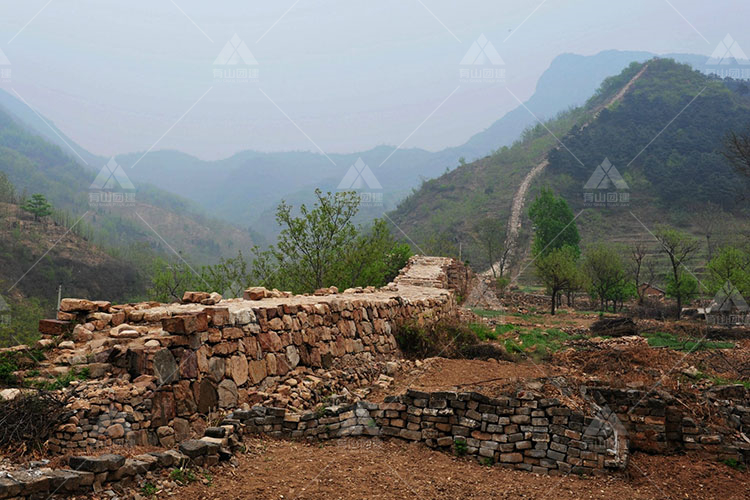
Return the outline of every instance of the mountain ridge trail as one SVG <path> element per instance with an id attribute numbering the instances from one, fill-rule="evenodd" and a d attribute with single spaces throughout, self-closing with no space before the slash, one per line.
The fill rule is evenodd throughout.
<path id="1" fill-rule="evenodd" d="M 533 181 L 549 164 L 548 152 L 539 164 L 533 167 L 524 178 L 513 198 L 511 206 L 511 212 L 506 229 L 506 237 L 504 248 L 510 248 L 509 257 L 504 270 L 511 271 L 522 260 L 517 257 L 517 240 L 520 233 L 523 209 L 528 191 Z M 613 97 L 596 109 L 591 119 L 584 123 L 580 128 L 581 131 L 598 118 L 602 111 L 622 100 L 635 83 L 641 78 L 649 66 L 648 61 L 640 71 L 623 86 Z M 489 275 L 493 274 L 493 268 L 498 269 L 499 261 L 493 264 L 483 275 Z M 519 277 L 515 275 L 513 282 Z M 559 145 L 554 149 L 559 149 Z"/>

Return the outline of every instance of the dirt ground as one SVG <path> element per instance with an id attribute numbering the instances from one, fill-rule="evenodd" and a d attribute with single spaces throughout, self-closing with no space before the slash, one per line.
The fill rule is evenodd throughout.
<path id="1" fill-rule="evenodd" d="M 395 440 L 350 439 L 338 443 L 310 444 L 271 440 L 247 439 L 248 452 L 240 456 L 236 466 L 226 465 L 213 471 L 210 484 L 195 483 L 175 491 L 174 495 L 186 499 L 223 499 L 246 498 L 299 500 L 308 499 L 444 499 L 529 498 L 562 500 L 587 499 L 750 499 L 750 474 L 692 456 L 677 456 L 669 457 L 634 454 L 627 472 L 605 477 L 545 476 L 505 469 L 499 466 L 487 467 L 467 458 L 457 458 L 421 445 Z"/>

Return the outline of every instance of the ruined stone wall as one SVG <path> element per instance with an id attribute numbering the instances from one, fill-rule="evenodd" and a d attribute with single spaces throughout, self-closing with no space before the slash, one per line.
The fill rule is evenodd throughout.
<path id="1" fill-rule="evenodd" d="M 435 392 L 431 393 L 409 390 L 405 395 L 389 397 L 381 404 L 362 402 L 347 406 L 327 408 L 321 413 L 288 414 L 284 409 L 256 407 L 250 410 L 234 412 L 235 417 L 245 422 L 250 432 L 269 434 L 276 437 L 330 439 L 353 436 L 371 436 L 390 437 L 422 442 L 429 446 L 522 470 L 539 473 L 588 474 L 626 467 L 628 455 L 628 441 L 619 428 L 610 421 L 589 417 L 561 405 L 558 400 L 545 398 L 528 392 L 520 392 L 511 397 L 494 398 L 475 393 Z"/>
<path id="2" fill-rule="evenodd" d="M 716 388 L 707 394 L 707 399 L 715 413 L 713 422 L 687 413 L 686 407 L 680 404 L 669 394 L 662 392 L 645 393 L 646 391 L 606 388 L 588 388 L 589 392 L 617 418 L 626 431 L 632 449 L 652 453 L 665 453 L 685 450 L 709 453 L 720 460 L 735 460 L 740 463 L 750 463 L 750 443 L 741 438 L 742 428 L 750 425 L 750 395 L 745 387 L 739 385 Z"/>
<path id="3" fill-rule="evenodd" d="M 394 283 L 382 289 L 320 290 L 313 295 L 299 296 L 259 288 L 246 290 L 244 299 L 222 300 L 206 293 L 187 293 L 183 304 L 148 303 L 118 306 L 78 299 L 63 299 L 61 319 L 42 324 L 47 331 L 67 328 L 66 320 L 80 323 L 73 328 L 72 348 L 59 354 L 56 361 L 86 368 L 109 381 L 110 387 L 85 383 L 74 390 L 73 415 L 49 444 L 58 449 L 104 446 L 112 444 L 159 444 L 168 446 L 200 431 L 198 417 L 214 409 L 265 402 L 273 391 L 274 403 L 300 409 L 318 401 L 317 387 L 322 383 L 314 370 L 345 369 L 354 383 L 373 383 L 385 370 L 386 361 L 401 357 L 395 337 L 398 327 L 406 322 L 433 323 L 458 314 L 456 302 L 447 271 L 453 267 L 450 258 L 414 258 Z"/>

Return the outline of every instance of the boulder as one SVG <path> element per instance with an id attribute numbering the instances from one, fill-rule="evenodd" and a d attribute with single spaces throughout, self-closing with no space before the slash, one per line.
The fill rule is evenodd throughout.
<path id="1" fill-rule="evenodd" d="M 208 328 L 208 315 L 204 312 L 180 315 L 162 319 L 162 328 L 169 333 L 184 335 L 193 333 L 206 331 Z"/>
<path id="2" fill-rule="evenodd" d="M 268 296 L 269 296 L 269 292 L 266 288 L 262 287 L 253 287 L 244 291 L 243 296 L 244 300 L 260 300 Z"/>
<path id="3" fill-rule="evenodd" d="M 165 385 L 177 381 L 179 378 L 179 367 L 174 357 L 169 349 L 162 349 L 154 354 L 153 363 L 154 372 L 157 378 L 157 383 L 160 385 Z"/>
<path id="4" fill-rule="evenodd" d="M 208 379 L 204 379 L 197 383 L 197 403 L 198 413 L 206 414 L 218 407 L 218 394 L 216 388 L 212 382 Z"/>
<path id="5" fill-rule="evenodd" d="M 81 471 L 97 473 L 116 470 L 123 466 L 126 460 L 124 456 L 112 454 L 105 454 L 98 456 L 73 456 L 69 458 L 69 466 L 76 471 Z"/>
<path id="6" fill-rule="evenodd" d="M 218 385 L 218 403 L 220 408 L 232 408 L 237 406 L 238 400 L 238 393 L 236 384 L 231 379 L 225 379 Z"/>
<path id="7" fill-rule="evenodd" d="M 229 371 L 233 380 L 237 386 L 242 386 L 248 381 L 248 365 L 247 358 L 243 355 L 236 355 L 229 359 Z"/>
<path id="8" fill-rule="evenodd" d="M 63 335 L 73 331 L 74 326 L 73 322 L 54 319 L 43 319 L 39 321 L 39 331 L 41 334 L 58 336 L 59 335 Z"/>
<path id="9" fill-rule="evenodd" d="M 89 300 L 72 298 L 65 298 L 61 300 L 60 306 L 60 310 L 64 312 L 91 312 L 96 311 L 99 309 L 97 304 L 94 302 Z"/>
<path id="10" fill-rule="evenodd" d="M 182 301 L 184 303 L 200 303 L 204 300 L 209 298 L 210 294 L 206 292 L 186 291 L 183 296 Z"/>

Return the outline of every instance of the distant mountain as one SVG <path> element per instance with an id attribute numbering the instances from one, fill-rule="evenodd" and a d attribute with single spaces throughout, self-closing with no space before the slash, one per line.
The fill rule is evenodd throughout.
<path id="1" fill-rule="evenodd" d="M 133 201 L 126 206 L 96 202 L 92 203 L 90 197 L 94 181 L 106 165 L 104 159 L 96 159 L 101 164 L 84 166 L 80 159 L 70 154 L 66 145 L 63 149 L 47 140 L 51 131 L 34 113 L 37 123 L 28 113 L 28 108 L 16 106 L 16 111 L 32 122 L 26 122 L 13 112 L 0 107 L 0 171 L 5 173 L 19 192 L 44 194 L 58 210 L 66 210 L 74 221 L 82 216 L 80 225 L 90 227 L 91 237 L 99 244 L 125 251 L 135 246 L 146 245 L 155 251 L 172 255 L 172 248 L 185 253 L 197 263 L 214 262 L 222 256 L 236 255 L 237 250 L 248 247 L 253 243 L 247 231 L 234 228 L 225 223 L 203 216 L 197 204 L 147 184 L 135 181 Z M 130 184 L 129 176 L 121 168 L 118 174 L 108 181 L 109 171 L 105 171 L 104 181 Z M 43 134 L 35 127 L 42 124 L 48 133 Z"/>
<path id="2" fill-rule="evenodd" d="M 380 186 L 361 190 L 382 195 L 382 201 L 365 207 L 358 220 L 365 222 L 390 210 L 424 180 L 436 177 L 458 165 L 460 159 L 473 160 L 485 157 L 500 148 L 511 145 L 527 127 L 535 125 L 535 118 L 520 105 L 463 145 L 434 153 L 416 148 L 395 151 L 391 146 L 380 146 L 364 152 L 326 156 L 311 152 L 290 152 L 268 153 L 245 151 L 219 161 L 204 161 L 177 151 L 153 151 L 141 159 L 142 153 L 132 153 L 117 156 L 117 162 L 122 165 L 134 182 L 148 183 L 169 192 L 194 201 L 210 214 L 253 231 L 267 240 L 273 240 L 278 229 L 273 218 L 274 208 L 282 198 L 294 205 L 312 201 L 312 192 L 317 187 L 333 191 L 339 188 L 348 170 L 361 158 L 371 169 Z M 583 104 L 607 76 L 615 75 L 633 61 L 644 61 L 654 55 L 644 52 L 613 51 L 588 56 L 565 54 L 557 57 L 540 79 L 535 92 L 525 104 L 539 119 L 548 119 L 569 108 Z M 66 142 L 93 168 L 104 164 L 106 159 L 97 157 L 75 144 L 51 124 L 54 131 L 12 95 L 0 91 L 0 103 L 14 113 L 19 120 L 52 142 L 67 149 Z M 705 56 L 673 55 L 678 60 L 699 66 L 705 63 Z"/>
<path id="3" fill-rule="evenodd" d="M 572 109 L 547 122 L 546 126 L 565 144 L 564 148 L 542 125 L 526 131 L 520 140 L 490 156 L 465 165 L 428 182 L 401 203 L 390 217 L 428 253 L 455 254 L 461 253 L 479 269 L 490 266 L 478 237 L 477 221 L 490 217 L 507 220 L 511 211 L 511 201 L 525 177 L 536 166 L 548 162 L 528 196 L 542 185 L 550 185 L 567 199 L 577 213 L 587 207 L 586 188 L 598 165 L 609 159 L 628 186 L 628 206 L 609 206 L 584 210 L 577 221 L 585 240 L 632 241 L 633 234 L 648 234 L 639 221 L 652 228 L 665 222 L 691 229 L 695 223 L 689 216 L 710 203 L 723 207 L 728 220 L 748 209 L 741 201 L 745 184 L 730 167 L 720 152 L 727 131 L 745 129 L 750 122 L 750 100 L 738 82 L 708 76 L 669 59 L 654 59 L 631 87 L 626 86 L 644 67 L 635 63 L 615 77 L 608 78 L 583 107 Z M 532 230 L 525 223 L 524 242 L 528 243 Z M 617 102 L 602 110 L 601 105 L 619 95 Z"/>

